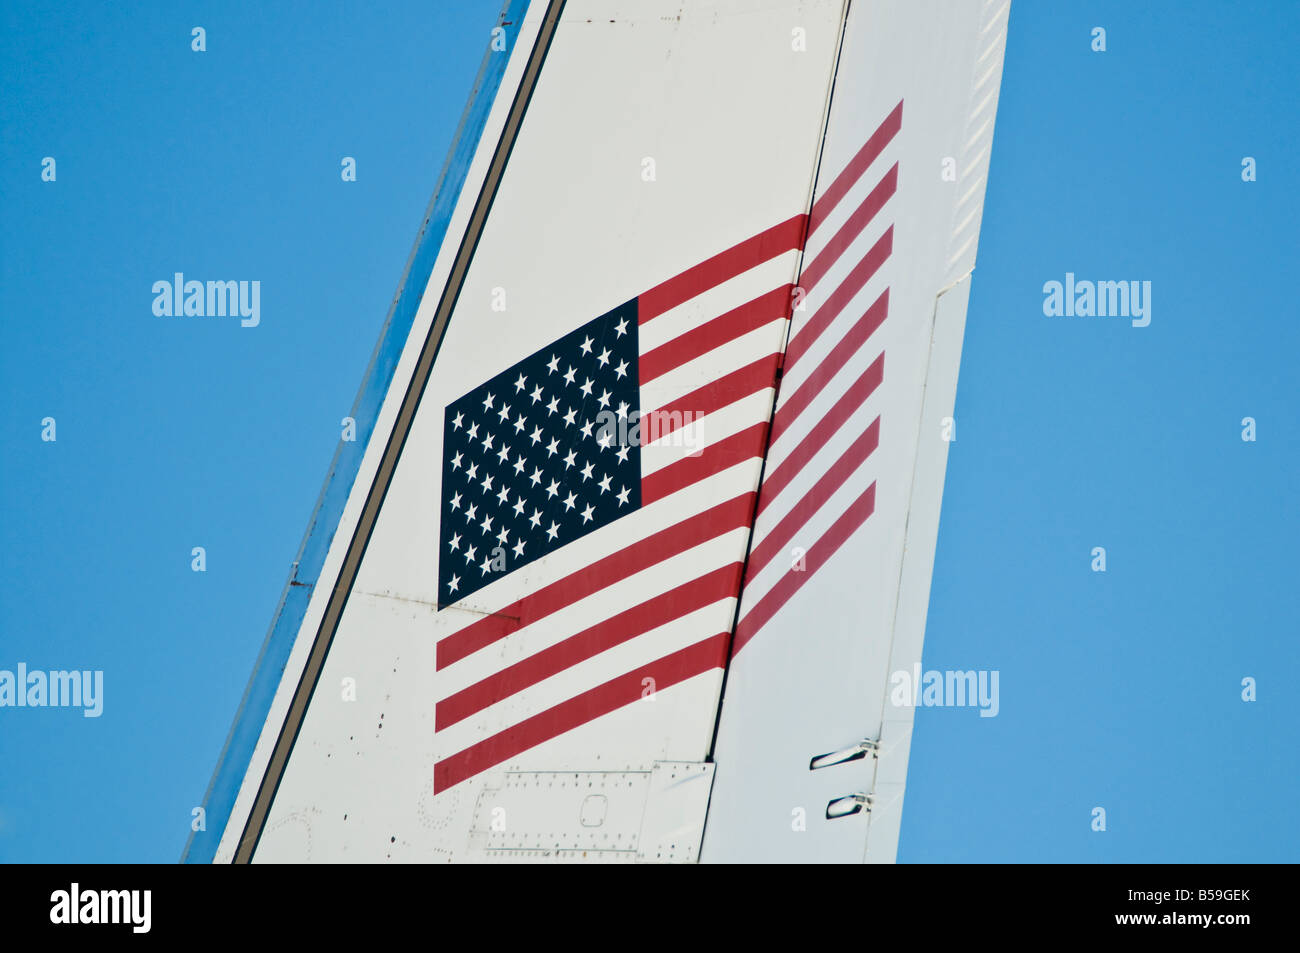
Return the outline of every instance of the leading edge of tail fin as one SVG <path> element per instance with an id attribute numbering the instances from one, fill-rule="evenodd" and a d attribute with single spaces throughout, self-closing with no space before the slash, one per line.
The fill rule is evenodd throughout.
<path id="1" fill-rule="evenodd" d="M 384 407 L 398 374 L 400 361 L 445 242 L 464 228 L 459 211 L 466 195 L 477 191 L 482 175 L 475 162 L 489 140 L 495 142 L 500 133 L 501 117 L 491 115 L 498 100 L 517 85 L 519 68 L 509 69 L 521 46 L 529 49 L 538 24 L 525 24 L 527 12 L 538 4 L 529 0 L 505 0 L 432 196 L 423 218 L 396 294 L 349 416 L 356 422 L 356 440 L 339 443 L 269 628 L 202 803 L 203 823 L 192 830 L 181 859 L 183 863 L 207 863 L 223 859 L 218 848 L 233 819 L 248 809 L 236 810 L 236 802 L 251 773 L 262 770 L 254 755 L 273 711 L 318 586 L 333 571 L 327 560 L 345 521 L 344 515 L 355 486 L 367 479 L 375 464 L 366 459 L 373 435 L 385 428 Z"/>

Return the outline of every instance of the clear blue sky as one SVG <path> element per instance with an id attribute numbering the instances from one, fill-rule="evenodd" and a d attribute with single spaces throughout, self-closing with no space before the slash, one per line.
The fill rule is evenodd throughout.
<path id="1" fill-rule="evenodd" d="M 1297 438 L 1296 201 L 1297 4 L 1181 4 L 1158 13 L 1116 4 L 1020 3 L 1014 6 L 979 260 L 970 308 L 925 652 L 926 668 L 999 669 L 1002 712 L 991 720 L 964 709 L 918 711 L 899 860 L 1296 860 L 1300 851 L 1295 811 L 1300 711 L 1296 698 L 1300 442 Z M 71 710 L 0 710 L 0 861 L 177 860 L 210 777 L 397 284 L 501 5 L 476 3 L 193 5 L 140 12 L 90 3 L 7 5 L 0 14 L 0 435 L 6 455 L 0 474 L 0 664 L 105 670 L 105 716 L 90 720 Z M 174 273 L 262 280 L 262 326 L 154 319 L 150 284 Z M 1041 285 L 1070 270 L 1082 278 L 1151 280 L 1153 323 L 1043 317 Z M 1091 547 L 1107 547 L 1107 573 L 1089 571 Z M 207 547 L 207 573 L 190 572 L 191 547 Z M 207 53 L 190 52 L 190 28 L 207 28 Z M 357 158 L 358 182 L 340 182 L 341 157 Z M 57 158 L 57 183 L 40 182 L 41 157 Z M 1106 27 L 1108 52 L 1089 50 L 1091 27 Z M 1241 417 L 1258 419 L 1258 442 L 1241 442 Z M 1244 676 L 1259 679 L 1259 701 L 1239 700 Z M 57 418 L 57 443 L 40 441 L 41 418 Z M 1242 183 L 1239 163 L 1256 156 L 1259 181 Z M 1093 806 L 1107 809 L 1107 832 L 1088 829 Z"/>

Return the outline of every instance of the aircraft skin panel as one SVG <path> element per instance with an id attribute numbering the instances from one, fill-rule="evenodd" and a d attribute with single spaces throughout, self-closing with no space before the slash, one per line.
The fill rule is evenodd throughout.
<path id="1" fill-rule="evenodd" d="M 709 755 L 782 348 L 843 14 L 841 2 L 704 3 L 667 17 L 653 2 L 569 3 L 565 6 L 467 269 L 458 277 L 452 263 L 521 74 L 546 8 L 531 7 L 442 252 L 237 804 L 217 859 L 387 861 L 553 859 L 694 860 L 704 817 L 712 776 Z M 612 505 L 620 484 L 597 490 L 600 470 L 580 476 L 582 464 L 602 457 L 592 437 L 571 437 L 572 465 L 530 440 L 535 426 L 557 435 L 572 396 L 551 412 L 531 388 L 575 395 L 582 378 L 559 384 L 564 371 L 604 349 L 630 348 L 642 410 L 663 410 L 664 435 L 636 450 L 639 504 L 590 530 L 557 499 L 546 514 L 568 534 L 553 544 L 503 511 L 530 493 L 525 476 L 540 467 L 598 507 Z M 457 296 L 354 576 L 342 576 L 399 411 L 448 279 L 458 284 Z M 311 653 L 323 660 L 281 771 L 273 755 Z M 322 657 L 318 638 L 335 586 L 348 592 Z M 482 396 L 507 415 L 490 423 L 486 407 L 456 423 L 454 412 Z M 471 460 L 501 482 L 481 490 L 462 484 Z M 567 806 L 575 780 L 612 793 Z M 591 820 L 608 810 L 612 847 L 591 838 Z M 483 562 L 505 526 L 505 570 Z M 490 449 L 469 446 L 473 422 L 495 437 Z M 588 327 L 599 341 L 591 355 L 576 346 Z M 564 348 L 563 365 L 545 370 L 550 351 Z M 583 365 L 585 375 L 613 374 L 612 366 Z M 562 843 L 545 844 L 542 830 L 563 832 Z M 794 29 L 804 30 L 806 50 L 791 43 Z M 481 507 L 472 524 L 465 514 L 471 499 Z M 630 316 L 631 344 L 617 326 Z M 671 418 L 700 413 L 693 426 Z"/>
<path id="2" fill-rule="evenodd" d="M 920 662 L 958 364 L 996 104 L 1008 3 L 878 2 L 853 2 L 847 21 L 800 284 L 811 287 L 792 325 L 714 753 L 717 773 L 701 851 L 704 862 L 893 861 L 896 854 L 913 710 L 890 702 L 891 675 Z M 869 754 L 812 770 L 813 758 L 866 741 L 879 748 Z"/>

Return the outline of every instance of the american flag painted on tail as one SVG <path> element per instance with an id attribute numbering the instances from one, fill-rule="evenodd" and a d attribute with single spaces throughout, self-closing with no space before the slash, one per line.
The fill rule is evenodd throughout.
<path id="1" fill-rule="evenodd" d="M 818 198 L 810 214 L 807 260 L 799 278 L 803 310 L 795 312 L 774 419 L 745 581 L 745 593 L 732 651 L 737 653 L 873 513 L 877 486 L 873 482 L 860 492 L 841 493 L 850 476 L 865 464 L 880 442 L 881 420 L 867 404 L 882 383 L 885 371 L 885 353 L 875 334 L 889 316 L 889 291 L 885 267 L 892 251 L 894 230 L 889 202 L 898 188 L 899 164 L 882 158 L 902 126 L 903 105 L 900 101 L 849 163 Z M 865 178 L 873 185 L 856 204 L 845 197 Z M 846 253 L 856 247 L 866 249 L 860 256 Z"/>
<path id="2" fill-rule="evenodd" d="M 792 277 L 808 221 L 799 213 L 649 290 L 515 363 L 446 408 L 439 592 L 444 608 L 474 610 L 463 625 L 437 643 L 437 666 L 444 683 L 456 686 L 436 702 L 440 758 L 435 770 L 435 789 L 444 790 L 561 733 L 642 698 L 648 683 L 660 690 L 708 670 L 724 668 L 741 578 L 744 543 L 753 520 L 758 469 L 765 447 L 776 381 L 792 303 Z M 487 596 L 508 590 L 513 575 L 541 557 L 560 567 L 546 584 L 517 598 Z"/>
<path id="3" fill-rule="evenodd" d="M 648 536 L 623 536 L 621 549 L 588 565 L 576 550 L 573 573 L 474 622 L 439 643 L 438 668 L 452 665 L 503 639 L 543 632 L 528 655 L 471 682 L 437 703 L 437 728 L 447 729 L 615 647 L 637 640 L 654 656 L 660 628 L 713 605 L 722 609 L 692 633 L 704 639 L 624 673 L 616 663 L 589 665 L 588 687 L 440 761 L 434 779 L 441 790 L 580 723 L 641 698 L 643 677 L 669 683 L 725 664 L 727 646 L 735 653 L 873 510 L 875 485 L 843 507 L 807 552 L 805 574 L 777 565 L 778 581 L 748 603 L 732 640 L 729 626 L 712 632 L 740 594 L 741 573 L 747 590 L 798 536 L 879 442 L 879 418 L 858 429 L 848 448 L 831 460 L 822 450 L 858 412 L 883 378 L 883 352 L 859 367 L 888 311 L 887 287 L 818 360 L 805 357 L 865 286 L 875 287 L 893 242 L 886 207 L 898 184 L 896 162 L 836 230 L 824 227 L 842 196 L 873 167 L 901 127 L 901 102 L 807 215 L 798 215 L 639 296 L 517 363 L 446 409 L 441 590 L 448 601 L 591 533 L 618 530 L 609 524 L 647 504 L 680 518 L 666 529 L 647 521 Z M 611 597 L 610 587 L 732 531 L 750 529 L 756 502 L 759 521 L 748 563 L 693 560 L 692 578 L 639 592 L 631 609 Z M 703 482 L 722 488 L 727 470 L 762 457 L 767 447 L 773 393 L 782 363 L 786 370 L 771 430 L 773 454 L 757 500 L 746 491 L 719 503 L 707 497 L 681 507 L 672 497 Z M 810 237 L 818 243 L 796 286 L 788 281 L 743 302 L 736 293 L 747 272 L 803 247 Z M 868 228 L 881 232 L 868 251 L 842 275 L 842 254 Z M 829 414 L 814 421 L 804 413 L 816 393 L 843 392 Z M 583 627 L 559 638 L 545 623 L 562 607 Z M 805 321 L 788 322 L 794 300 L 823 300 Z M 638 424 L 650 439 L 644 460 L 634 436 Z M 640 383 L 660 385 L 657 401 L 641 397 Z M 803 493 L 795 486 L 812 475 L 817 481 Z M 739 472 L 733 488 L 747 489 Z"/>

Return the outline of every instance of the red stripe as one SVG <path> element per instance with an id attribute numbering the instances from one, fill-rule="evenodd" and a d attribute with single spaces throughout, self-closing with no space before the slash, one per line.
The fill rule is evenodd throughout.
<path id="1" fill-rule="evenodd" d="M 731 499 L 624 548 L 517 601 L 495 613 L 478 620 L 441 640 L 436 647 L 436 668 L 442 669 L 506 637 L 511 633 L 625 578 L 719 536 L 750 524 L 755 493 L 746 493 Z"/>
<path id="2" fill-rule="evenodd" d="M 667 406 L 643 415 L 640 420 L 643 445 L 666 436 L 700 416 L 714 412 L 752 394 L 775 386 L 776 372 L 780 358 L 780 354 L 772 354 L 755 361 L 673 401 L 671 406 Z M 684 415 L 689 413 L 696 415 L 689 420 Z"/>
<path id="3" fill-rule="evenodd" d="M 883 376 L 883 352 L 835 404 L 823 419 L 819 421 L 788 457 L 763 480 L 757 513 L 761 513 L 780 493 L 846 420 L 859 408 L 881 383 Z"/>
<path id="4" fill-rule="evenodd" d="M 788 318 L 790 311 L 792 284 L 786 284 L 703 324 L 642 355 L 639 364 L 639 381 L 643 385 L 671 370 L 699 357 L 720 346 L 779 318 Z"/>
<path id="5" fill-rule="evenodd" d="M 746 460 L 764 456 L 767 422 L 761 422 L 705 448 L 699 456 L 683 458 L 643 478 L 642 485 L 642 504 L 647 505 Z"/>
<path id="6" fill-rule="evenodd" d="M 903 100 L 898 104 L 867 141 L 846 167 L 813 205 L 810 221 L 809 234 L 813 232 L 828 216 L 838 203 L 880 154 L 901 127 Z"/>
<path id="7" fill-rule="evenodd" d="M 663 690 L 709 670 L 726 666 L 728 633 L 721 633 L 618 677 L 523 721 L 434 764 L 434 794 L 440 793 L 481 772 L 487 770 L 548 740 L 641 699 L 645 690 L 642 679 L 651 678 L 655 692 Z"/>
<path id="8" fill-rule="evenodd" d="M 826 387 L 880 326 L 887 315 L 889 290 L 885 289 L 879 298 L 863 315 L 808 377 L 781 406 L 775 415 L 772 432 L 772 441 L 776 442 L 789 426 L 802 414 L 814 397 Z"/>
<path id="9" fill-rule="evenodd" d="M 830 240 L 808 267 L 804 268 L 800 276 L 799 283 L 806 293 L 811 291 L 830 268 L 857 238 L 866 226 L 896 192 L 898 171 L 899 166 L 896 162 L 853 214 Z"/>
<path id="10" fill-rule="evenodd" d="M 800 213 L 726 250 L 645 292 L 638 298 L 638 323 L 642 324 L 707 290 L 785 252 L 803 247 L 807 215 Z"/>
<path id="11" fill-rule="evenodd" d="M 502 700 L 603 652 L 704 607 L 738 595 L 742 564 L 738 562 L 720 568 L 635 606 L 499 671 L 437 703 L 435 730 L 440 731 Z"/>
<path id="12" fill-rule="evenodd" d="M 781 550 L 785 548 L 812 517 L 879 446 L 880 417 L 877 417 L 815 485 L 751 552 L 746 574 L 746 584 L 758 574 Z"/>
<path id="13" fill-rule="evenodd" d="M 818 338 L 875 273 L 892 252 L 893 225 L 892 224 L 808 322 L 794 330 L 786 350 L 785 367 L 787 372 Z"/>
<path id="14" fill-rule="evenodd" d="M 835 522 L 825 534 L 810 547 L 805 557 L 804 569 L 788 571 L 776 585 L 763 596 L 754 607 L 738 624 L 731 653 L 733 658 L 776 612 L 787 603 L 811 576 L 827 562 L 842 545 L 865 521 L 874 511 L 876 483 L 872 483 Z"/>

